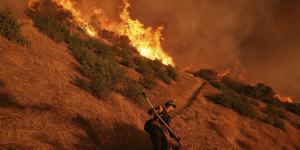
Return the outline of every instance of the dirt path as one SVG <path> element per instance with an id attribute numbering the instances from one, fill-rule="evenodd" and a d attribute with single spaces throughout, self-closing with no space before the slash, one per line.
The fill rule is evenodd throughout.
<path id="1" fill-rule="evenodd" d="M 196 91 L 192 93 L 191 97 L 187 100 L 186 99 L 186 104 L 178 108 L 180 109 L 177 111 L 176 110 L 176 114 L 180 114 L 189 108 L 193 104 L 196 99 L 197 101 L 197 98 L 201 91 L 207 84 L 207 82 L 202 82 L 200 86 L 196 89 Z"/>

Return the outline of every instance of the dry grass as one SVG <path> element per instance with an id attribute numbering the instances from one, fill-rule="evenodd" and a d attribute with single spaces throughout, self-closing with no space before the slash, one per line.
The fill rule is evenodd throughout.
<path id="1" fill-rule="evenodd" d="M 112 93 L 102 101 L 77 87 L 73 83 L 73 79 L 81 76 L 76 70 L 77 62 L 66 47 L 51 40 L 36 30 L 32 25 L 27 23 L 22 27 L 23 34 L 32 42 L 32 48 L 24 48 L 14 45 L 0 37 L 0 49 L 6 49 L 0 53 L 0 77 L 5 83 L 4 91 L 10 93 L 13 97 L 5 107 L 0 107 L 1 122 L 0 141 L 0 147 L 5 149 L 95 149 L 99 147 L 105 149 L 124 149 L 124 147 L 131 149 L 151 149 L 150 137 L 143 130 L 143 124 L 150 117 L 144 112 L 149 108 L 145 102 L 143 106 L 137 106 L 126 100 L 124 96 L 116 93 Z M 161 104 L 171 98 L 177 102 L 179 113 L 173 114 L 172 127 L 178 135 L 182 137 L 183 144 L 190 150 L 223 148 L 232 149 L 247 147 L 254 149 L 280 149 L 284 146 L 288 149 L 294 149 L 300 142 L 300 130 L 288 125 L 285 133 L 270 125 L 242 116 L 235 112 L 215 104 L 205 99 L 203 95 L 220 92 L 208 85 L 194 94 L 201 85 L 203 81 L 179 71 L 176 81 L 168 85 L 158 81 L 156 87 L 146 91 L 154 105 Z M 294 121 L 300 120 L 299 116 L 290 117 Z M 242 127 L 248 135 L 240 132 Z M 207 122 L 214 124 L 209 127 Z M 192 103 L 188 100 L 193 97 Z M 23 108 L 19 110 L 18 105 Z M 187 103 L 188 107 L 183 108 Z"/>

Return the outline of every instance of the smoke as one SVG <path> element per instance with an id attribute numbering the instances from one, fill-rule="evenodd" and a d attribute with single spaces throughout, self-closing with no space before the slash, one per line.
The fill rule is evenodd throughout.
<path id="1" fill-rule="evenodd" d="M 241 41 L 239 50 L 241 59 L 249 74 L 250 79 L 254 81 L 259 81 L 267 83 L 271 85 L 280 92 L 294 96 L 296 101 L 300 101 L 300 96 L 299 92 L 300 86 L 300 58 L 300 20 L 298 19 L 300 16 L 300 1 L 294 0 L 280 0 L 273 4 L 268 15 L 260 18 L 255 22 L 254 26 L 255 28 Z"/>
<path id="2" fill-rule="evenodd" d="M 237 64 L 243 69 L 247 70 L 247 80 L 253 83 L 262 82 L 272 86 L 277 92 L 293 96 L 296 100 L 300 101 L 300 96 L 299 92 L 300 86 L 300 19 L 300 0 L 229 0 L 231 1 L 218 0 L 130 0 L 131 7 L 130 12 L 131 17 L 140 21 L 147 26 L 156 27 L 163 25 L 163 47 L 174 59 L 177 66 L 182 67 L 192 66 L 193 69 L 206 68 L 214 68 L 218 70 L 223 70 L 231 68 Z M 118 21 L 121 8 L 122 0 L 75 0 L 83 15 L 89 20 L 94 9 L 101 8 L 102 14 L 112 21 Z M 0 0 L 0 5 L 6 5 L 13 8 L 24 6 L 26 0 L 18 0 L 14 1 Z M 19 10 L 18 14 L 22 14 L 22 9 Z"/>
<path id="3" fill-rule="evenodd" d="M 300 99 L 300 95 L 298 91 L 300 88 L 300 22 L 300 1 L 294 0 L 233 0 L 229 1 L 215 0 L 189 0 L 185 1 L 177 0 L 137 0 L 132 2 L 132 6 L 131 11 L 135 18 L 150 26 L 165 25 L 163 34 L 165 38 L 164 46 L 168 53 L 172 55 L 177 65 L 182 67 L 191 66 L 195 69 L 206 68 L 224 69 L 234 66 L 235 62 L 239 62 L 242 67 L 247 70 L 247 80 L 253 83 L 262 82 L 272 86 L 277 92 L 290 95 L 294 97 L 296 101 Z"/>
<path id="4" fill-rule="evenodd" d="M 188 0 L 184 1 L 180 0 L 130 0 L 131 7 L 130 12 L 131 17 L 139 20 L 147 26 L 156 27 L 164 25 L 163 36 L 163 47 L 174 59 L 177 66 L 182 67 L 192 66 L 193 69 L 206 68 L 214 68 L 218 70 L 224 70 L 228 68 L 232 68 L 237 64 L 241 68 L 241 72 L 247 71 L 247 80 L 253 83 L 262 82 L 272 86 L 277 92 L 293 96 L 296 100 L 300 100 L 300 94 L 297 92 L 300 88 L 300 68 L 298 65 L 300 62 L 300 27 L 300 1 L 296 0 L 233 0 L 229 1 L 217 0 Z M 116 20 L 119 18 L 121 0 L 81 0 L 80 6 L 86 13 L 93 7 L 101 8 L 102 12 L 111 19 Z"/>
<path id="5" fill-rule="evenodd" d="M 256 14 L 264 10 L 266 5 L 261 5 L 262 2 L 255 2 L 252 0 L 246 1 L 234 0 L 229 2 L 225 1 L 217 0 L 210 1 L 206 0 L 191 0 L 183 2 L 179 0 L 167 1 L 150 1 L 140 0 L 133 3 L 132 8 L 135 17 L 152 26 L 154 25 L 161 24 L 165 25 L 164 36 L 166 40 L 164 45 L 168 51 L 175 59 L 179 66 L 187 66 L 192 65 L 196 68 L 209 67 L 218 68 L 227 66 L 235 62 L 235 60 L 240 56 L 238 50 L 240 41 L 252 30 Z"/>
<path id="6" fill-rule="evenodd" d="M 87 15 L 85 17 L 88 19 L 91 15 L 93 13 L 92 11 L 96 9 L 101 9 L 101 11 L 102 15 L 107 17 L 108 19 L 112 19 L 108 21 L 114 21 L 119 19 L 120 7 L 122 3 L 121 0 L 76 0 L 76 1 L 78 5 L 75 5 L 81 10 L 83 15 Z"/>
<path id="7" fill-rule="evenodd" d="M 12 13 L 19 18 L 26 18 L 25 14 L 24 13 L 24 9 L 26 8 L 28 0 L 12 0 L 14 1 L 6 0 L 0 0 L 0 7 L 3 8 L 7 8 L 13 11 L 12 12 Z"/>

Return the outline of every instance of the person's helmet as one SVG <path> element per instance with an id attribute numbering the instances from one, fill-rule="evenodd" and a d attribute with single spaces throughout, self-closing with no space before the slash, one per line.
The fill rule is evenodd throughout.
<path id="1" fill-rule="evenodd" d="M 176 103 L 172 100 L 169 101 L 164 104 L 166 106 L 174 106 L 172 107 L 176 108 Z"/>

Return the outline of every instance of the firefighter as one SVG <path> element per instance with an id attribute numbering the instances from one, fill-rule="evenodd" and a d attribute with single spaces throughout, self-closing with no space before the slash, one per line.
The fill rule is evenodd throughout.
<path id="1" fill-rule="evenodd" d="M 168 129 L 159 119 L 155 114 L 154 111 L 156 111 L 158 115 L 162 118 L 167 125 L 169 125 L 171 121 L 169 114 L 171 112 L 176 108 L 176 104 L 174 101 L 170 100 L 163 105 L 155 107 L 154 109 L 150 109 L 148 112 L 149 115 L 153 115 L 153 118 L 149 120 L 145 123 L 144 129 L 148 134 L 149 132 L 153 145 L 153 150 L 167 150 L 169 144 L 166 136 L 165 133 L 167 133 L 173 138 L 176 140 L 180 140 L 178 138 L 176 139 L 175 135 L 172 134 Z"/>

